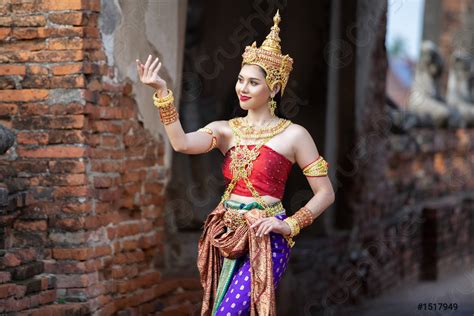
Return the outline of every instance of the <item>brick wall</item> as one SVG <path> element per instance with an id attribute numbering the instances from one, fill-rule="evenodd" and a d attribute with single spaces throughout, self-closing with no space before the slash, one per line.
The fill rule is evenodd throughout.
<path id="1" fill-rule="evenodd" d="M 55 311 L 61 314 L 75 313 L 79 315 L 94 313 L 103 315 L 132 312 L 143 314 L 161 310 L 186 309 L 186 294 L 196 301 L 197 280 L 164 279 L 160 272 L 163 262 L 164 219 L 163 215 L 164 143 L 152 137 L 139 120 L 130 84 L 114 79 L 114 69 L 108 66 L 99 31 L 100 0 L 42 1 L 3 1 L 0 10 L 0 122 L 16 132 L 17 144 L 0 161 L 1 180 L 10 192 L 10 205 L 0 216 L 0 222 L 5 231 L 2 237 L 0 288 L 0 313 L 23 311 L 37 315 Z"/>
<path id="2" fill-rule="evenodd" d="M 303 232 L 299 238 L 290 258 L 289 270 L 282 283 L 277 303 L 281 311 L 292 314 L 342 313 L 349 306 L 365 301 L 401 284 L 414 283 L 421 279 L 434 279 L 446 277 L 451 273 L 470 267 L 474 262 L 474 204 L 472 172 L 474 168 L 474 130 L 440 130 L 414 129 L 405 134 L 387 134 L 387 165 L 380 177 L 387 190 L 356 208 L 358 223 L 350 230 L 342 230 L 328 237 L 314 238 Z M 297 292 L 290 290 L 295 288 L 303 289 Z"/>

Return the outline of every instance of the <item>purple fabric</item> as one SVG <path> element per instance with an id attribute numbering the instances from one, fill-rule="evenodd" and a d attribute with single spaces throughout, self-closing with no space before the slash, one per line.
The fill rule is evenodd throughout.
<path id="1" fill-rule="evenodd" d="M 238 259 L 238 267 L 235 271 L 230 284 L 224 297 L 215 314 L 217 316 L 250 315 L 250 264 L 248 254 Z M 286 240 L 281 234 L 270 232 L 270 240 L 271 244 L 274 282 L 275 290 L 283 275 L 287 268 L 291 249 Z M 282 220 L 286 218 L 286 215 L 276 215 L 275 217 Z"/>

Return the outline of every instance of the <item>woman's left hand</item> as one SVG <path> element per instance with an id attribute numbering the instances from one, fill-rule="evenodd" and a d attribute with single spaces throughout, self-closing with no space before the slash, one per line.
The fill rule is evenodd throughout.
<path id="1" fill-rule="evenodd" d="M 256 228 L 256 236 L 259 237 L 269 233 L 272 231 L 283 235 L 283 236 L 291 234 L 291 228 L 286 222 L 275 217 L 265 217 L 256 220 L 250 227 L 251 229 Z"/>

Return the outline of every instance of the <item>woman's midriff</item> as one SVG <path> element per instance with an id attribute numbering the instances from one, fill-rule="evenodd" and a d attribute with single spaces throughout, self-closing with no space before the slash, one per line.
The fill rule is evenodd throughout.
<path id="1" fill-rule="evenodd" d="M 246 203 L 247 204 L 256 201 L 256 200 L 254 197 L 246 196 L 239 195 L 232 193 L 229 198 L 230 200 L 234 200 L 242 203 Z M 270 204 L 281 201 L 280 199 L 267 195 L 263 195 L 265 196 L 261 196 L 265 203 Z"/>

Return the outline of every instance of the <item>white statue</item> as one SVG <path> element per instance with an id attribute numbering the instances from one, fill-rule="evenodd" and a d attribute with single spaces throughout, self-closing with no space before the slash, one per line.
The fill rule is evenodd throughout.
<path id="1" fill-rule="evenodd" d="M 467 126 L 474 126 L 474 97 L 472 94 L 472 85 L 474 74 L 473 68 L 474 64 L 473 58 L 468 54 L 461 51 L 456 51 L 451 58 L 451 65 L 448 79 L 447 100 L 448 106 L 455 108 L 460 112 Z"/>
<path id="2" fill-rule="evenodd" d="M 458 125 L 461 121 L 459 112 L 455 109 L 447 106 L 440 94 L 439 84 L 441 75 L 443 70 L 443 61 L 434 43 L 430 41 L 424 41 L 421 46 L 421 52 L 419 60 L 416 67 L 414 82 L 412 86 L 408 102 L 408 110 L 414 113 L 422 119 L 430 121 L 437 127 L 447 125 L 449 126 Z"/>

